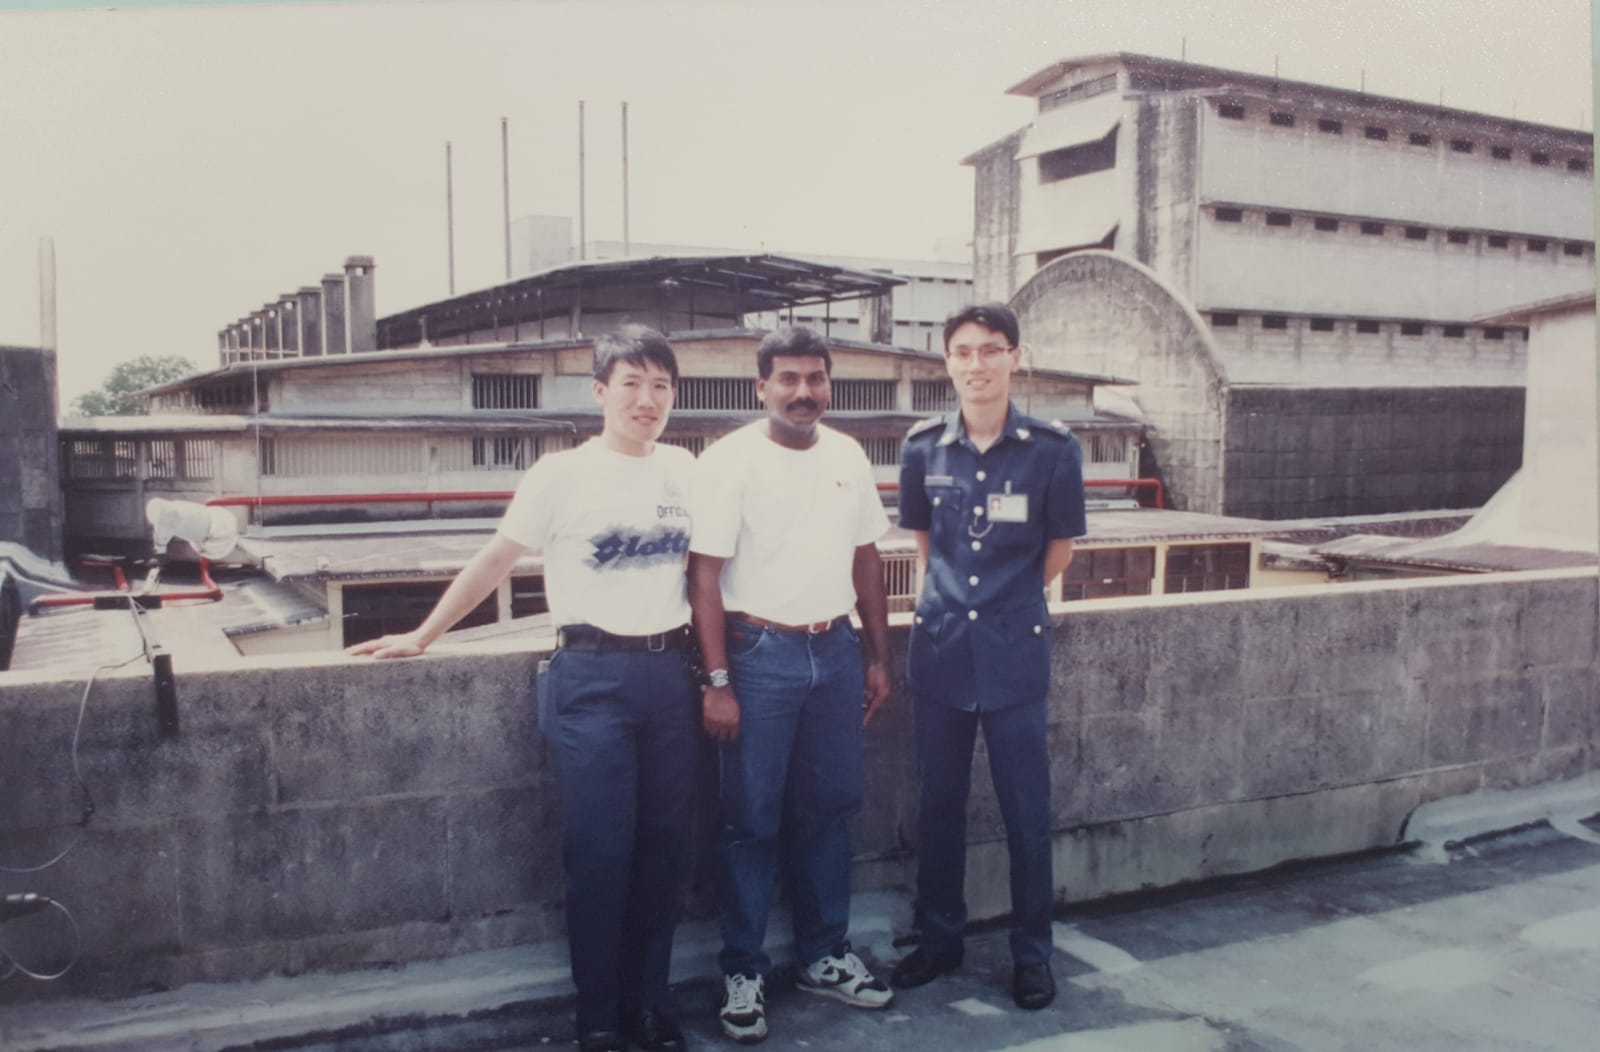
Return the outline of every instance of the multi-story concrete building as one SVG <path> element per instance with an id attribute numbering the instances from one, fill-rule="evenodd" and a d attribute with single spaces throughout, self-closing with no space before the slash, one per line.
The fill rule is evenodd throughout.
<path id="1" fill-rule="evenodd" d="M 1519 465 L 1527 329 L 1473 321 L 1520 304 L 1594 289 L 1593 138 L 1584 132 L 1346 90 L 1130 54 L 1107 54 L 1059 62 L 1018 83 L 1011 92 L 1038 100 L 1035 122 L 967 158 L 976 171 L 975 292 L 981 298 L 1015 298 L 1037 360 L 1059 368 L 1117 373 L 1139 381 L 1135 396 L 1151 420 L 1154 463 L 1179 507 L 1269 518 L 1476 506 L 1494 493 Z"/>

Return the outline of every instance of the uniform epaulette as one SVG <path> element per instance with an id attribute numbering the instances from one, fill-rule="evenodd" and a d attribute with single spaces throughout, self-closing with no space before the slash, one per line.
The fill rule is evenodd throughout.
<path id="1" fill-rule="evenodd" d="M 1060 419 L 1054 419 L 1049 422 L 1050 428 L 1061 435 L 1070 436 L 1073 434 L 1070 428 L 1065 422 Z"/>
<path id="2" fill-rule="evenodd" d="M 946 423 L 944 419 L 936 416 L 919 421 L 911 427 L 906 436 L 907 440 L 937 427 L 942 428 Z"/>

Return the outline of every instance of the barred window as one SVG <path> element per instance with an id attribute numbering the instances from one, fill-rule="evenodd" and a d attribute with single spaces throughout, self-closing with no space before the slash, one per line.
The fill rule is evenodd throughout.
<path id="1" fill-rule="evenodd" d="M 1096 433 L 1087 434 L 1089 459 L 1093 463 L 1123 463 L 1128 460 L 1129 450 L 1129 436 L 1121 433 Z"/>
<path id="2" fill-rule="evenodd" d="M 957 400 L 954 388 L 948 380 L 913 380 L 912 385 L 912 411 L 918 413 L 935 413 L 952 411 L 956 406 Z"/>
<path id="3" fill-rule="evenodd" d="M 917 596 L 917 558 L 914 552 L 884 554 L 880 560 L 885 586 L 889 612 L 908 612 L 915 608 Z"/>
<path id="4" fill-rule="evenodd" d="M 209 479 L 214 477 L 217 458 L 217 445 L 215 441 L 190 439 L 176 440 L 152 439 L 147 444 L 147 477 L 153 479 Z"/>
<path id="5" fill-rule="evenodd" d="M 66 445 L 67 477 L 83 479 L 106 479 L 135 478 L 138 472 L 138 447 L 133 440 L 71 440 Z"/>
<path id="6" fill-rule="evenodd" d="M 539 407 L 539 375 L 514 373 L 510 374 L 472 374 L 472 408 L 477 409 L 497 410 L 514 409 L 533 409 Z"/>
<path id="7" fill-rule="evenodd" d="M 893 466 L 899 463 L 901 439 L 895 436 L 866 436 L 859 440 L 871 464 L 875 466 Z"/>
<path id="8" fill-rule="evenodd" d="M 831 408 L 840 411 L 893 411 L 896 407 L 896 381 L 889 380 L 838 379 L 831 382 Z"/>
<path id="9" fill-rule="evenodd" d="M 1091 549 L 1082 551 L 1072 561 L 1062 579 L 1062 599 L 1070 601 L 1116 596 L 1147 595 L 1151 593 L 1155 569 L 1155 549 L 1148 547 L 1133 548 Z"/>
<path id="10" fill-rule="evenodd" d="M 360 476 L 420 473 L 425 469 L 422 443 L 361 436 L 348 438 L 276 438 L 263 441 L 261 474 L 282 477 L 309 477 L 333 475 L 351 475 Z"/>
<path id="11" fill-rule="evenodd" d="M 756 411 L 762 408 L 756 395 L 754 382 L 749 377 L 680 377 L 675 405 L 678 410 Z"/>
<path id="12" fill-rule="evenodd" d="M 525 470 L 541 455 L 540 440 L 536 437 L 517 435 L 474 436 L 471 440 L 471 464 L 473 468 L 484 470 Z"/>

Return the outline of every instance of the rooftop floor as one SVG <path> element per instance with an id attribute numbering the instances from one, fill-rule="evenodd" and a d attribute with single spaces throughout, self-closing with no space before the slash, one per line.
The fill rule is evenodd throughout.
<path id="1" fill-rule="evenodd" d="M 770 987 L 768 1048 L 1002 1052 L 1286 1052 L 1290 1050 L 1593 1050 L 1600 1001 L 1600 818 L 1581 822 L 1560 820 L 1444 851 L 1436 846 L 1329 862 L 1067 909 L 1058 914 L 1054 967 L 1062 990 L 1054 1006 L 1036 1014 L 1015 1009 L 1007 993 L 1010 965 L 1005 932 L 991 927 L 969 937 L 964 969 L 923 988 L 901 992 L 887 1011 L 867 1013 L 801 995 L 782 971 Z M 566 1045 L 573 1037 L 564 961 L 558 947 L 493 952 L 393 970 L 186 988 L 117 1002 L 63 1001 L 11 1006 L 0 1018 L 0 1046 L 13 1050 L 286 1049 L 355 1052 L 383 1049 L 531 1049 Z M 676 969 L 683 1020 L 694 1048 L 730 1047 L 715 1027 L 714 930 L 698 924 L 680 932 Z M 907 905 L 894 897 L 857 900 L 853 927 L 859 950 L 881 964 L 899 956 L 889 933 L 903 928 Z"/>

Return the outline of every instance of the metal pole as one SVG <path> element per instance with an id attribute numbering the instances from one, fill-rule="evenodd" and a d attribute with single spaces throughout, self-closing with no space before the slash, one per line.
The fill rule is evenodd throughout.
<path id="1" fill-rule="evenodd" d="M 586 260 L 586 186 L 585 163 L 584 126 L 585 101 L 579 99 L 578 106 L 578 156 L 579 178 L 579 260 Z"/>
<path id="2" fill-rule="evenodd" d="M 621 104 L 622 164 L 622 206 L 624 258 L 631 256 L 631 245 L 629 225 L 629 165 L 628 142 L 628 102 L 624 100 Z"/>
<path id="3" fill-rule="evenodd" d="M 446 150 L 447 242 L 449 286 L 449 295 L 454 296 L 456 288 L 455 279 L 455 264 L 453 222 L 453 177 L 452 144 L 447 140 Z"/>
<path id="4" fill-rule="evenodd" d="M 41 238 L 39 244 L 40 316 L 40 345 L 42 349 L 54 352 L 57 348 L 56 269 L 53 238 L 47 236 Z"/>
<path id="5" fill-rule="evenodd" d="M 501 125 L 502 137 L 502 171 L 503 181 L 505 277 L 508 282 L 512 276 L 511 226 L 509 188 L 508 120 L 502 117 Z"/>

